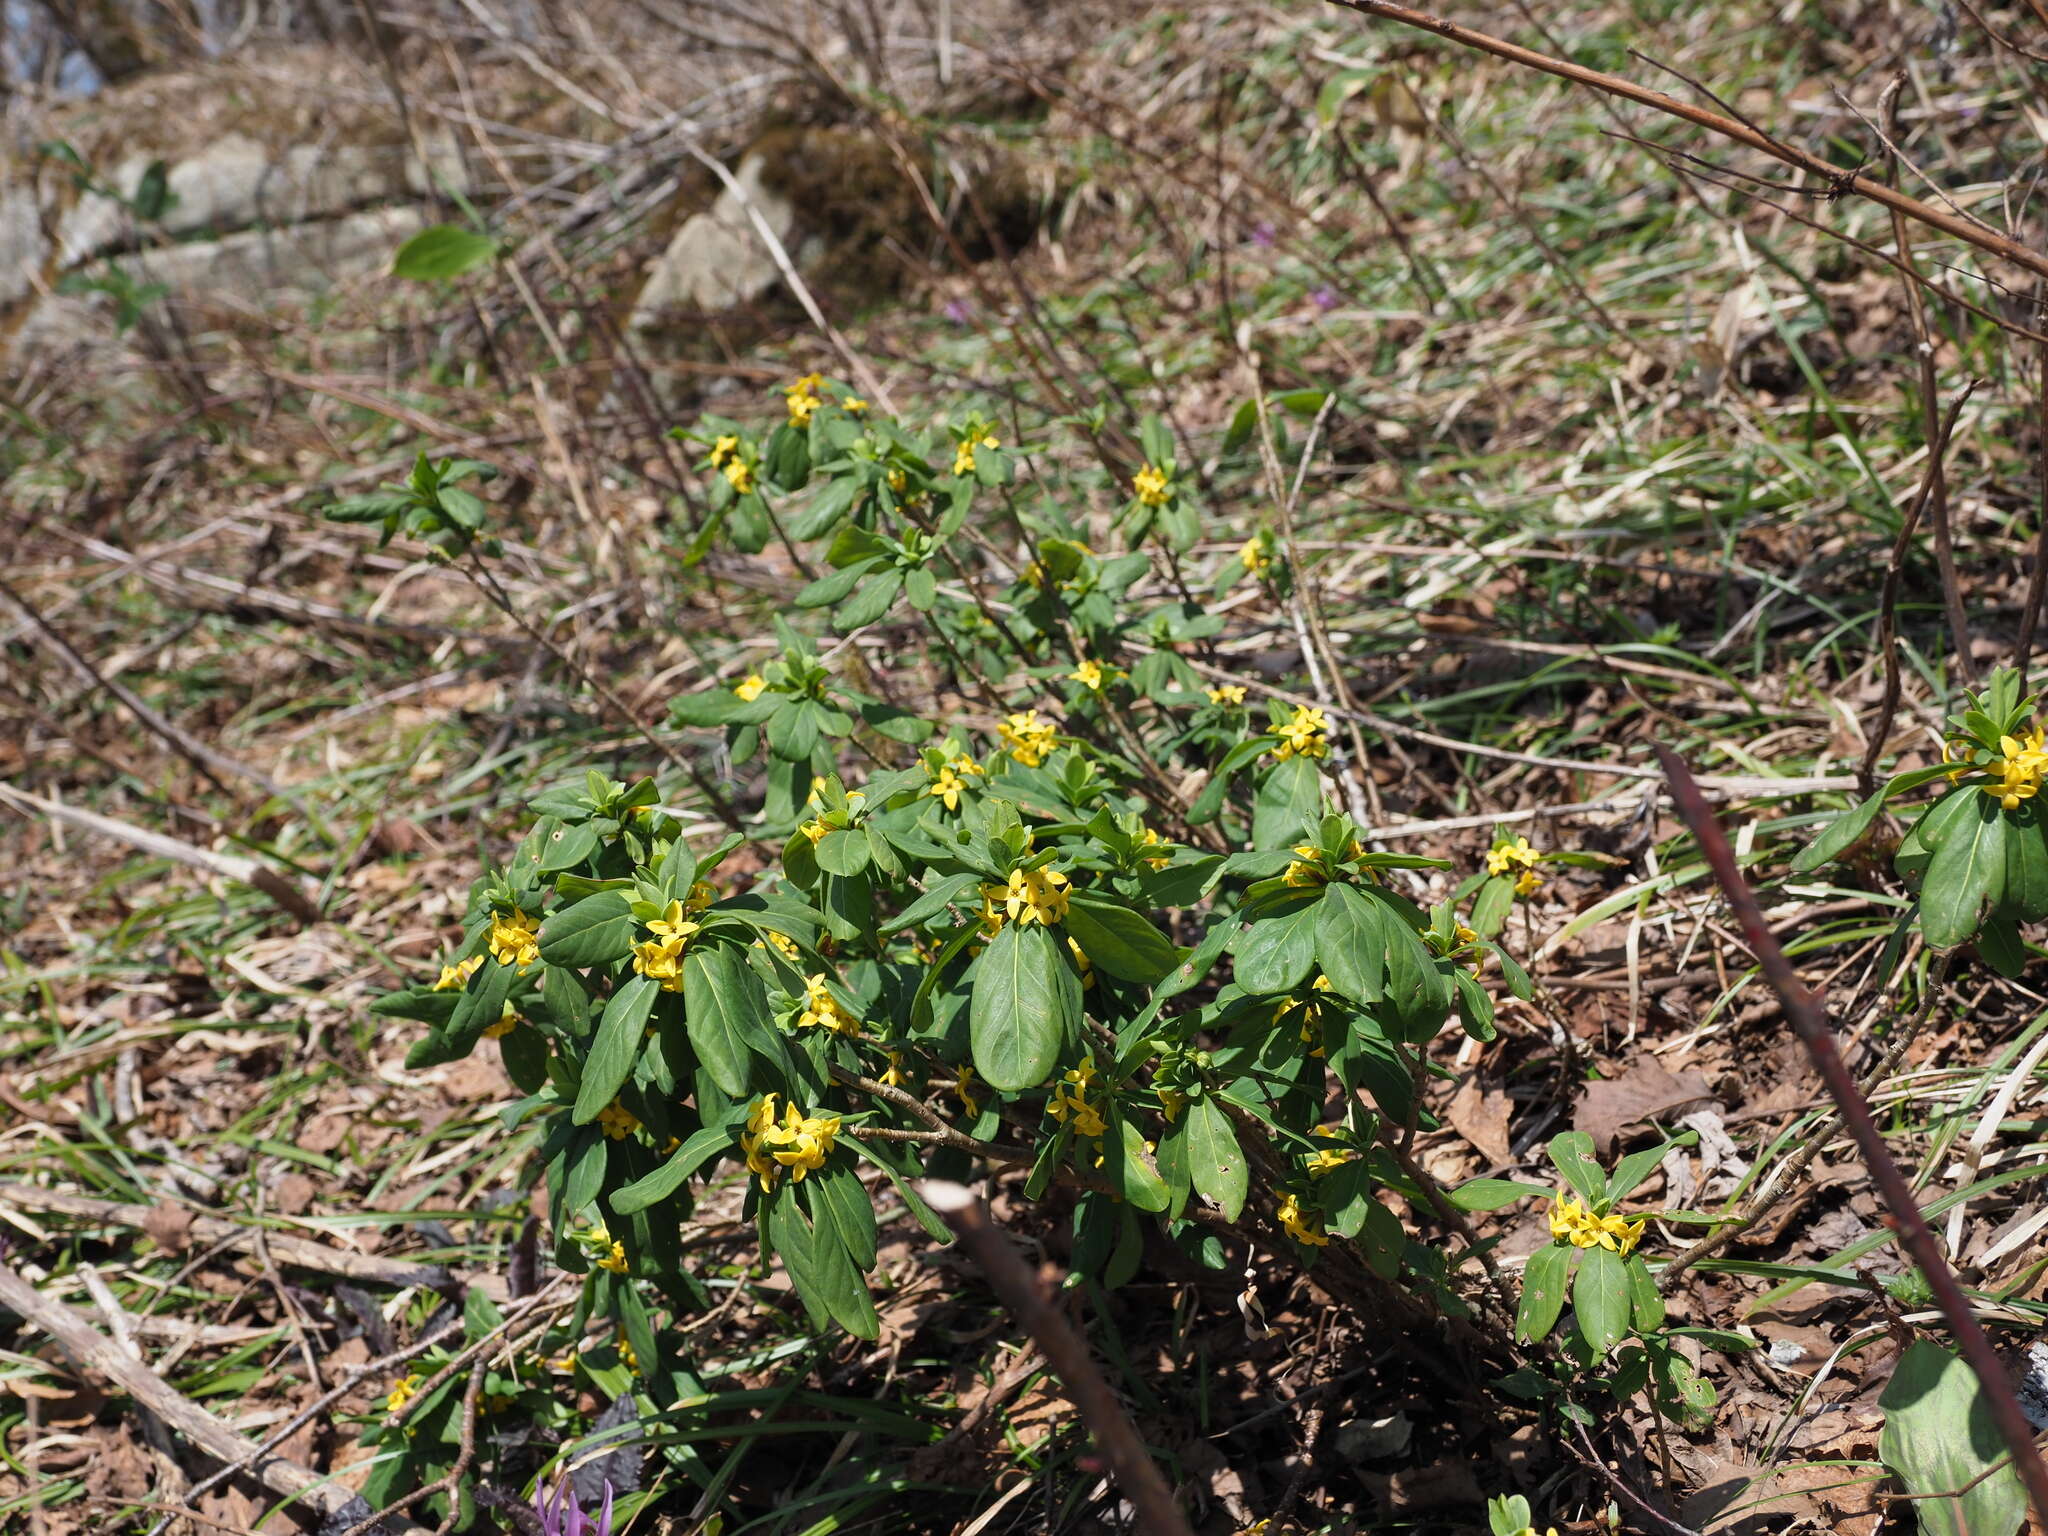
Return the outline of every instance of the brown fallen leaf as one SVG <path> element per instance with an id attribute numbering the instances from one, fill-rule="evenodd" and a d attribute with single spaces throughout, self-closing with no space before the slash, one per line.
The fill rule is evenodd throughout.
<path id="1" fill-rule="evenodd" d="M 190 1246 L 190 1235 L 195 1213 L 183 1207 L 167 1203 L 160 1203 L 152 1207 L 142 1223 L 144 1232 L 161 1248 L 171 1255 L 180 1254 Z"/>
<path id="2" fill-rule="evenodd" d="M 1674 1076 L 1653 1058 L 1644 1057 L 1619 1077 L 1590 1083 L 1574 1114 L 1574 1127 L 1591 1135 L 1598 1155 L 1604 1159 L 1610 1154 L 1617 1135 L 1624 1127 L 1712 1097 L 1705 1076 L 1692 1068 Z"/>
<path id="3" fill-rule="evenodd" d="M 1447 1114 L 1452 1126 L 1472 1144 L 1491 1165 L 1504 1165 L 1513 1160 L 1508 1128 L 1511 1105 L 1507 1094 L 1500 1090 L 1484 1091 L 1476 1078 L 1468 1078 L 1448 1105 Z"/>

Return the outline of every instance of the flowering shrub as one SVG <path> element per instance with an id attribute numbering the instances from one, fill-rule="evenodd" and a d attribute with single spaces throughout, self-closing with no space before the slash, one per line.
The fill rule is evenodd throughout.
<path id="1" fill-rule="evenodd" d="M 2048 917 L 2048 825 L 2037 797 L 2048 770 L 2048 733 L 2033 717 L 2037 696 L 2024 693 L 2021 675 L 2001 667 L 1947 724 L 1941 763 L 1898 774 L 1821 832 L 1793 861 L 1794 872 L 1809 872 L 1844 856 L 1864 841 L 1892 797 L 1922 785 L 1947 781 L 1947 791 L 1920 813 L 1893 853 L 1894 868 L 1918 896 L 1895 941 L 1902 944 L 1909 924 L 1916 919 L 1927 946 L 1943 952 L 1973 941 L 1986 961 L 2006 977 L 2018 977 L 2026 958 L 2018 925 Z"/>
<path id="2" fill-rule="evenodd" d="M 1098 553 L 1050 498 L 1016 482 L 1016 453 L 977 415 L 927 440 L 815 374 L 784 390 L 786 417 L 762 438 L 718 418 L 692 433 L 713 491 L 710 527 L 750 551 L 777 537 L 824 567 L 793 600 L 841 633 L 891 621 L 918 627 L 917 708 L 899 677 L 886 698 L 779 614 L 772 655 L 672 703 L 677 728 L 712 734 L 759 799 L 754 833 L 775 856 L 766 873 L 730 871 L 742 835 L 696 847 L 651 778 L 627 784 L 593 773 L 538 796 L 529 835 L 471 890 L 462 943 L 381 1010 L 425 1024 L 411 1066 L 452 1062 L 492 1037 L 522 1097 L 504 1121 L 538 1126 L 557 1265 L 587 1278 L 578 1318 L 609 1319 L 631 1368 L 651 1379 L 674 1367 L 659 1312 L 702 1294 L 677 1237 L 708 1181 L 744 1177 L 744 1212 L 815 1325 L 875 1338 L 876 1211 L 862 1167 L 890 1183 L 937 1240 L 948 1234 L 915 1189 L 919 1175 L 1026 1168 L 1026 1196 L 1071 1189 L 1075 1271 L 1115 1288 L 1136 1274 L 1148 1222 L 1211 1268 L 1225 1263 L 1218 1227 L 1256 1234 L 1304 1264 L 1343 1262 L 1358 1285 L 1403 1285 L 1440 1311 L 1472 1315 L 1444 1257 L 1409 1239 L 1389 1194 L 1415 1210 L 1482 1209 L 1542 1191 L 1499 1179 L 1444 1192 L 1409 1155 L 1431 1043 L 1448 1025 L 1491 1039 L 1497 989 L 1528 999 L 1531 983 L 1492 935 L 1547 855 L 1506 839 L 1450 900 L 1422 903 L 1436 859 L 1371 850 L 1368 830 L 1336 807 L 1336 777 L 1355 772 L 1327 705 L 1275 698 L 1256 716 L 1245 684 L 1206 679 L 1196 661 L 1223 621 L 1188 594 L 1141 604 L 1132 590 L 1154 567 L 1146 542 L 1185 554 L 1196 529 L 1164 428 L 1149 421 L 1118 527 L 1130 548 Z M 1545 1299 L 1580 1255 L 1579 1328 L 1591 1367 L 1613 1342 L 1588 1287 L 1643 1274 L 1635 1225 L 1612 1215 L 1623 1176 L 1560 1210 L 1523 1307 L 1524 1337 L 1542 1338 L 1559 1314 Z M 1280 581 L 1281 551 L 1262 532 L 1221 573 Z M 1006 558 L 983 530 L 997 525 L 1029 548 Z"/>

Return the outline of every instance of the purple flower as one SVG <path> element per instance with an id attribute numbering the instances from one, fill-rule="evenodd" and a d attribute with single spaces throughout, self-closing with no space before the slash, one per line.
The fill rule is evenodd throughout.
<path id="1" fill-rule="evenodd" d="M 1252 232 L 1253 243 L 1262 248 L 1272 248 L 1276 242 L 1276 229 L 1270 221 L 1261 221 L 1254 228 Z"/>
<path id="2" fill-rule="evenodd" d="M 576 1501 L 569 1473 L 565 1470 L 558 1480 L 552 1501 L 548 1499 L 545 1488 L 537 1489 L 534 1504 L 545 1536 L 612 1536 L 613 1490 L 608 1478 L 605 1483 L 602 1509 L 594 1521 L 583 1513 Z"/>
<path id="3" fill-rule="evenodd" d="M 943 308 L 944 316 L 957 325 L 964 325 L 970 322 L 971 312 L 967 304 L 958 298 L 947 300 Z"/>
<path id="4" fill-rule="evenodd" d="M 1339 304 L 1340 297 L 1333 288 L 1323 285 L 1314 290 L 1310 296 L 1312 301 L 1319 310 L 1327 313 Z"/>

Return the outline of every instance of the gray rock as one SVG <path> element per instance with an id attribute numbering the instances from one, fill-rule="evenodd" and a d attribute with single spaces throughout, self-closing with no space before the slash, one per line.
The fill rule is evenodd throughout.
<path id="1" fill-rule="evenodd" d="M 787 249 L 793 244 L 800 220 L 796 206 L 764 184 L 765 159 L 753 153 L 743 159 L 733 177 L 739 191 L 723 187 L 711 207 L 685 220 L 652 266 L 630 317 L 635 330 L 650 329 L 664 312 L 675 309 L 711 314 L 751 303 L 772 289 L 782 275 L 747 212 L 749 202 Z"/>

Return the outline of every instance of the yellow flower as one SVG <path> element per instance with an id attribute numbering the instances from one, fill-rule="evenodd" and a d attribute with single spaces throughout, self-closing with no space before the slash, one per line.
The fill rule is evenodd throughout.
<path id="1" fill-rule="evenodd" d="M 679 900 L 670 900 L 662 917 L 651 921 L 647 925 L 650 932 L 666 939 L 674 939 L 679 946 L 684 943 L 699 930 L 701 925 L 685 916 L 685 903 Z M 694 903 L 696 890 L 693 886 L 692 899 Z M 707 895 L 704 905 L 708 905 L 709 897 L 707 888 Z"/>
<path id="2" fill-rule="evenodd" d="M 793 1104 L 787 1106 L 781 1123 L 776 1122 L 775 1093 L 756 1101 L 740 1140 L 750 1169 L 761 1179 L 764 1190 L 771 1190 L 783 1171 L 792 1170 L 793 1181 L 802 1182 L 808 1172 L 820 1168 L 833 1149 L 842 1122 L 835 1116 L 806 1116 Z"/>
<path id="3" fill-rule="evenodd" d="M 596 1260 L 597 1267 L 619 1274 L 627 1273 L 630 1267 L 622 1243 L 613 1239 L 605 1253 Z"/>
<path id="4" fill-rule="evenodd" d="M 2007 735 L 2000 738 L 2000 755 L 1986 764 L 1986 771 L 1997 777 L 1997 782 L 1980 786 L 1984 792 L 1998 799 L 2005 810 L 2017 810 L 2024 801 L 2032 798 L 2039 792 L 2044 775 L 2048 775 L 2048 749 L 2044 749 L 2043 729 L 2037 726 L 2022 739 Z"/>
<path id="5" fill-rule="evenodd" d="M 1291 886 L 1313 886 L 1328 884 L 1328 874 L 1322 867 L 1322 855 L 1320 849 L 1312 845 L 1297 845 L 1291 850 L 1296 857 L 1289 864 L 1283 876 L 1284 882 Z"/>
<path id="6" fill-rule="evenodd" d="M 840 403 L 843 410 L 850 414 L 858 415 L 864 413 L 868 410 L 868 403 L 862 398 L 850 394 L 843 397 Z"/>
<path id="7" fill-rule="evenodd" d="M 1140 853 L 1140 862 L 1154 868 L 1163 867 L 1171 862 L 1171 845 L 1154 829 L 1142 826 L 1136 838 L 1137 849 L 1155 848 L 1163 851 L 1153 854 Z"/>
<path id="8" fill-rule="evenodd" d="M 633 971 L 656 980 L 664 991 L 677 992 L 682 990 L 681 956 L 684 945 L 681 940 L 669 938 L 653 938 L 633 944 Z"/>
<path id="9" fill-rule="evenodd" d="M 500 1038 L 511 1033 L 519 1021 L 519 1017 L 513 1005 L 508 1000 L 503 1006 L 500 1018 L 485 1028 L 483 1038 Z"/>
<path id="10" fill-rule="evenodd" d="M 1542 877 L 1532 870 L 1524 871 L 1516 880 L 1513 888 L 1515 896 L 1525 898 L 1533 894 L 1543 883 Z"/>
<path id="11" fill-rule="evenodd" d="M 607 1138 L 613 1140 L 622 1140 L 640 1129 L 641 1123 L 638 1118 L 622 1106 L 615 1099 L 597 1113 L 597 1124 Z"/>
<path id="12" fill-rule="evenodd" d="M 419 1373 L 411 1373 L 396 1382 L 386 1397 L 387 1413 L 397 1413 L 415 1396 L 423 1380 Z"/>
<path id="13" fill-rule="evenodd" d="M 708 909 L 718 897 L 718 890 L 708 882 L 694 881 L 682 904 L 687 912 L 700 913 Z"/>
<path id="14" fill-rule="evenodd" d="M 1009 715 L 998 726 L 998 736 L 1004 748 L 1015 761 L 1026 767 L 1036 767 L 1042 764 L 1057 745 L 1057 730 L 1034 709 Z"/>
<path id="15" fill-rule="evenodd" d="M 972 475 L 976 468 L 975 444 L 971 441 L 962 441 L 956 448 L 956 455 L 951 472 L 957 477 Z"/>
<path id="16" fill-rule="evenodd" d="M 1476 931 L 1466 926 L 1461 922 L 1455 925 L 1454 934 L 1456 942 L 1461 945 L 1475 943 L 1478 939 Z"/>
<path id="17" fill-rule="evenodd" d="M 1206 691 L 1210 703 L 1217 705 L 1240 706 L 1245 703 L 1247 691 L 1246 686 L 1225 684 L 1212 687 Z"/>
<path id="18" fill-rule="evenodd" d="M 1331 1148 L 1326 1148 L 1313 1153 L 1308 1160 L 1307 1168 L 1312 1178 L 1320 1178 L 1351 1160 L 1350 1152 Z"/>
<path id="19" fill-rule="evenodd" d="M 516 911 L 508 915 L 494 913 L 488 939 L 489 952 L 498 963 L 525 966 L 539 961 L 538 927 L 526 913 Z"/>
<path id="20" fill-rule="evenodd" d="M 1319 707 L 1296 705 L 1291 720 L 1271 729 L 1270 733 L 1280 738 L 1279 744 L 1269 750 L 1275 758 L 1283 761 L 1291 757 L 1322 758 L 1328 754 L 1327 732 L 1328 722 L 1324 711 Z"/>
<path id="21" fill-rule="evenodd" d="M 795 426 L 807 426 L 821 401 L 816 392 L 822 381 L 820 374 L 812 373 L 799 378 L 784 389 L 789 420 Z"/>
<path id="22" fill-rule="evenodd" d="M 1240 548 L 1239 559 L 1245 570 L 1255 577 L 1264 577 L 1271 568 L 1273 561 L 1264 535 L 1260 534 L 1248 539 Z"/>
<path id="23" fill-rule="evenodd" d="M 1083 659 L 1068 677 L 1094 692 L 1101 692 L 1107 679 L 1117 675 L 1113 669 L 1107 671 L 1099 662 L 1092 659 Z"/>
<path id="24" fill-rule="evenodd" d="M 940 769 L 924 793 L 928 796 L 940 799 L 948 812 L 957 811 L 960 795 L 967 787 L 964 780 L 948 765 Z"/>
<path id="25" fill-rule="evenodd" d="M 1042 867 L 1033 870 L 1013 869 L 1003 896 L 1009 920 L 1025 926 L 1034 923 L 1047 926 L 1065 920 L 1069 899 L 1069 877 L 1055 870 Z"/>
<path id="26" fill-rule="evenodd" d="M 735 435 L 722 435 L 716 439 L 710 454 L 711 468 L 720 469 L 737 455 L 740 439 Z"/>
<path id="27" fill-rule="evenodd" d="M 978 1116 L 980 1112 L 979 1102 L 972 1091 L 976 1076 L 974 1068 L 970 1064 L 962 1063 L 956 1070 L 956 1081 L 953 1091 L 966 1115 L 972 1117 Z"/>
<path id="28" fill-rule="evenodd" d="M 1631 1223 L 1619 1215 L 1598 1216 L 1570 1196 L 1559 1192 L 1548 1215 L 1548 1222 L 1553 1240 L 1566 1242 L 1584 1249 L 1602 1247 L 1625 1258 L 1636 1246 L 1647 1222 L 1646 1216 Z"/>
<path id="29" fill-rule="evenodd" d="M 641 1375 L 641 1367 L 636 1353 L 622 1330 L 615 1337 L 615 1348 L 623 1365 L 634 1375 Z"/>
<path id="30" fill-rule="evenodd" d="M 877 1080 L 884 1086 L 901 1088 L 907 1086 L 909 1080 L 904 1070 L 904 1056 L 899 1050 L 885 1050 L 884 1054 L 889 1063 L 887 1070 Z"/>
<path id="31" fill-rule="evenodd" d="M 781 932 L 773 930 L 763 930 L 764 939 L 787 959 L 795 963 L 801 960 L 801 951 L 796 941 Z M 763 939 L 755 939 L 754 944 L 759 947 Z"/>
<path id="32" fill-rule="evenodd" d="M 1533 848 L 1526 836 L 1519 836 L 1511 840 L 1503 839 L 1496 842 L 1486 856 L 1489 874 L 1496 875 L 1509 873 L 1517 867 L 1532 871 L 1544 856 L 1542 852 Z"/>
<path id="33" fill-rule="evenodd" d="M 1069 936 L 1067 945 L 1077 964 L 1081 983 L 1084 989 L 1094 986 L 1096 980 L 1092 962 L 1076 940 Z"/>
<path id="34" fill-rule="evenodd" d="M 444 965 L 432 990 L 437 991 L 461 990 L 468 980 L 483 963 L 484 956 L 476 955 L 463 960 L 451 966 Z"/>
<path id="35" fill-rule="evenodd" d="M 1320 1247 L 1329 1245 L 1330 1238 L 1310 1219 L 1305 1217 L 1296 1196 L 1290 1193 L 1284 1198 L 1278 1210 L 1278 1219 L 1288 1235 L 1304 1245 Z"/>
<path id="36" fill-rule="evenodd" d="M 1108 1131 L 1097 1107 L 1087 1103 L 1083 1090 L 1074 1090 L 1064 1093 L 1056 1091 L 1048 1107 L 1054 1118 L 1064 1123 L 1070 1114 L 1074 1117 L 1072 1128 L 1077 1135 L 1093 1139 L 1102 1137 Z"/>
<path id="37" fill-rule="evenodd" d="M 767 687 L 766 679 L 758 674 L 750 674 L 731 691 L 743 701 L 754 702 Z"/>
<path id="38" fill-rule="evenodd" d="M 1162 1087 L 1158 1091 L 1162 1116 L 1170 1123 L 1175 1122 L 1187 1103 L 1186 1095 L 1178 1090 Z"/>
<path id="39" fill-rule="evenodd" d="M 821 972 L 807 977 L 804 1005 L 798 1020 L 799 1027 L 821 1027 L 846 1036 L 858 1036 L 862 1028 L 862 1021 L 848 1013 L 829 988 L 825 974 Z"/>
<path id="40" fill-rule="evenodd" d="M 736 494 L 744 495 L 754 490 L 754 474 L 752 468 L 743 460 L 735 458 L 725 464 L 722 472 Z"/>
<path id="41" fill-rule="evenodd" d="M 815 845 L 819 841 L 833 829 L 820 818 L 813 818 L 799 825 L 798 831 Z"/>
<path id="42" fill-rule="evenodd" d="M 1134 495 L 1141 504 L 1155 507 L 1165 504 L 1171 493 L 1170 478 L 1161 470 L 1147 462 L 1134 477 L 1132 485 Z"/>

